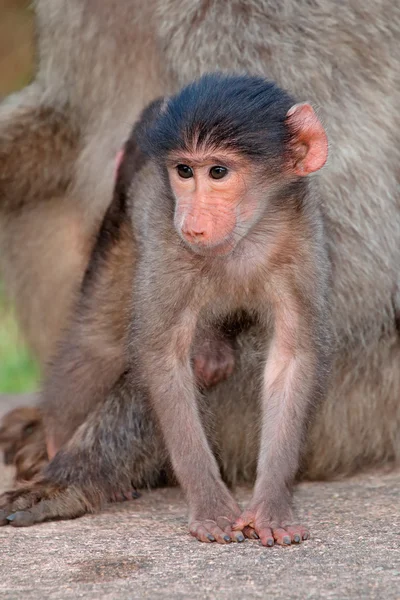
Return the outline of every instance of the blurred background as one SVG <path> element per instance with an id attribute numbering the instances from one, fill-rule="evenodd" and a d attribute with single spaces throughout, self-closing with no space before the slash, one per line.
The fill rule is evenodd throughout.
<path id="1" fill-rule="evenodd" d="M 10 93 L 27 85 L 32 77 L 33 61 L 33 11 L 29 0 L 0 0 L 0 100 Z M 38 368 L 24 343 L 17 326 L 12 307 L 5 297 L 0 274 L 0 393 L 11 393 L 26 392 L 36 389 L 39 375 Z"/>

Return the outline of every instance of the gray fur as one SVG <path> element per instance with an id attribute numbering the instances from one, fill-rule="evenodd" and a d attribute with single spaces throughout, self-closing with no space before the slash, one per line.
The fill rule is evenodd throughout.
<path id="1" fill-rule="evenodd" d="M 299 1 L 237 0 L 221 3 L 203 0 L 154 0 L 111 3 L 97 0 L 37 0 L 36 5 L 39 30 L 39 70 L 34 84 L 0 105 L 0 155 L 15 141 L 8 136 L 11 120 L 19 119 L 20 106 L 32 106 L 31 125 L 24 125 L 27 137 L 36 125 L 37 106 L 53 106 L 78 126 L 80 139 L 68 192 L 50 199 L 43 189 L 43 204 L 28 195 L 25 206 L 16 217 L 9 212 L 12 188 L 0 178 L 0 233 L 1 259 L 11 295 L 15 298 L 26 333 L 44 360 L 51 354 L 84 272 L 93 237 L 111 195 L 114 155 L 143 105 L 158 94 L 173 91 L 207 69 L 243 70 L 267 75 L 298 97 L 314 102 L 326 127 L 331 146 L 329 163 L 321 175 L 323 209 L 334 272 L 333 314 L 335 321 L 336 361 L 327 401 L 320 407 L 310 436 L 305 476 L 323 478 L 400 460 L 400 352 L 397 296 L 400 259 L 400 114 L 399 53 L 400 7 L 395 0 L 379 2 L 352 0 L 338 7 L 334 0 L 322 0 L 305 4 Z M 235 437 L 225 428 L 223 463 L 230 479 L 253 471 L 253 442 L 245 435 L 244 420 L 254 423 L 251 403 L 243 411 L 234 394 L 252 395 L 253 376 L 236 381 L 235 377 L 221 385 L 226 403 L 222 406 L 213 392 L 217 406 L 239 429 Z M 66 230 L 71 220 L 76 226 L 73 242 Z M 16 178 L 22 166 L 15 164 Z"/>

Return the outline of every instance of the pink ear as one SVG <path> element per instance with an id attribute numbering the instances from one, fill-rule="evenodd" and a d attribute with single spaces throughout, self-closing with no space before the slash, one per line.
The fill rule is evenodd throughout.
<path id="1" fill-rule="evenodd" d="M 114 179 L 116 179 L 122 160 L 124 156 L 124 149 L 120 149 L 117 154 L 115 159 L 114 174 Z"/>
<path id="2" fill-rule="evenodd" d="M 326 134 L 324 129 L 313 109 L 309 104 L 296 104 L 288 111 L 286 119 L 291 135 L 290 143 L 291 161 L 291 169 L 297 176 L 305 176 L 322 168 L 327 159 L 328 153 L 328 143 Z"/>

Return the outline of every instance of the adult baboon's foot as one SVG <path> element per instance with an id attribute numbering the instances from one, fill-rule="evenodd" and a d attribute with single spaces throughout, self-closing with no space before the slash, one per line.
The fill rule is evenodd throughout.
<path id="1" fill-rule="evenodd" d="M 43 421 L 39 410 L 35 407 L 21 407 L 13 410 L 6 414 L 3 418 L 0 425 L 0 447 L 4 453 L 5 464 L 14 465 L 16 468 L 15 483 L 31 481 L 37 477 L 48 463 L 48 459 Z"/>

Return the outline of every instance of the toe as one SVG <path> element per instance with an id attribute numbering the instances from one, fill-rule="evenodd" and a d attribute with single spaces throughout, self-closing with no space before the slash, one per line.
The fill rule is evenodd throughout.
<path id="1" fill-rule="evenodd" d="M 34 516 L 29 509 L 26 511 L 18 511 L 11 514 L 7 518 L 10 525 L 14 527 L 27 527 L 32 525 L 36 522 Z"/>
<path id="2" fill-rule="evenodd" d="M 10 510 L 6 510 L 2 509 L 1 511 L 0 509 L 0 526 L 4 526 L 9 524 L 9 520 L 8 522 L 7 517 L 10 513 Z"/>

